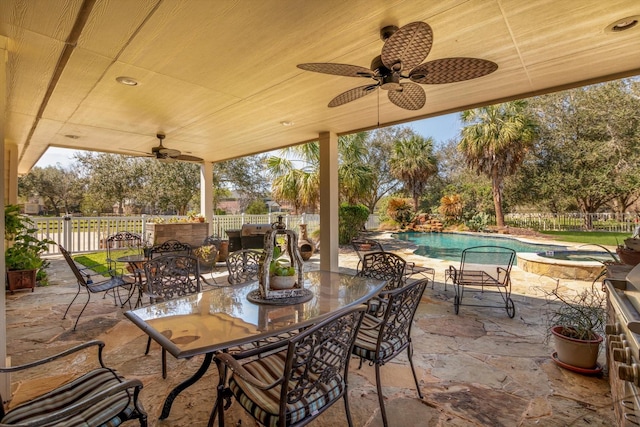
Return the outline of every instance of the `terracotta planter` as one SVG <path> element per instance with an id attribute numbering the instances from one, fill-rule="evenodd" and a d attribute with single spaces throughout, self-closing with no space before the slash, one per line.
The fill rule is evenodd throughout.
<path id="1" fill-rule="evenodd" d="M 10 270 L 6 272 L 7 278 L 7 289 L 13 294 L 14 290 L 23 289 L 29 289 L 33 292 L 36 282 L 36 278 L 37 270 L 33 269 L 34 270 Z"/>
<path id="2" fill-rule="evenodd" d="M 592 369 L 596 367 L 600 344 L 604 339 L 599 336 L 593 340 L 581 340 L 568 337 L 562 334 L 563 326 L 555 326 L 550 330 L 554 336 L 554 341 L 558 359 L 565 364 L 584 369 Z"/>
<path id="3" fill-rule="evenodd" d="M 634 266 L 640 263 L 640 251 L 636 251 L 631 249 L 618 247 L 616 251 L 621 261 L 625 264 Z"/>

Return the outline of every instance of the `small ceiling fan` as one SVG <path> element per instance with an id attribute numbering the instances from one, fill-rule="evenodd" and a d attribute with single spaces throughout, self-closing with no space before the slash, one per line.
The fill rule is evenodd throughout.
<path id="1" fill-rule="evenodd" d="M 198 162 L 202 162 L 203 159 L 194 156 L 182 154 L 179 150 L 170 148 L 163 147 L 163 141 L 167 136 L 163 133 L 157 133 L 156 136 L 159 140 L 159 145 L 151 148 L 151 154 L 147 154 L 147 157 L 154 157 L 160 161 L 167 162 L 179 161 Z"/>
<path id="2" fill-rule="evenodd" d="M 425 105 L 426 96 L 423 88 L 417 84 L 442 84 L 468 80 L 487 75 L 497 70 L 498 65 L 491 61 L 476 58 L 462 57 L 443 58 L 423 63 L 431 49 L 433 41 L 432 27 L 423 22 L 413 22 L 402 27 L 388 26 L 381 29 L 380 35 L 384 43 L 380 56 L 373 59 L 370 69 L 355 65 L 332 63 L 306 63 L 297 65 L 298 68 L 309 71 L 342 76 L 371 78 L 375 82 L 351 89 L 338 95 L 329 102 L 328 107 L 337 107 L 372 93 L 379 87 L 388 92 L 389 100 L 399 107 L 409 110 L 419 110 Z M 407 79 L 411 81 L 401 81 Z"/>

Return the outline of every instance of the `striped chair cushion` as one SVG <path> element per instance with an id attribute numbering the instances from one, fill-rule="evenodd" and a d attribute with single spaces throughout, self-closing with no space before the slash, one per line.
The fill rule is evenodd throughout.
<path id="1" fill-rule="evenodd" d="M 70 406 L 88 398 L 109 387 L 121 382 L 113 371 L 103 368 L 98 368 L 60 387 L 18 406 L 7 413 L 0 423 L 6 424 L 35 423 L 42 417 L 54 411 Z M 80 414 L 59 420 L 56 424 L 47 424 L 48 426 L 71 427 L 116 427 L 126 421 L 134 410 L 133 398 L 127 390 L 107 398 L 96 404 L 86 409 Z"/>
<path id="2" fill-rule="evenodd" d="M 380 360 L 384 361 L 402 349 L 408 341 L 405 333 L 401 336 L 386 340 L 381 343 L 380 353 L 376 354 L 376 347 L 380 328 L 376 327 L 377 319 L 369 315 L 365 315 L 356 339 L 352 353 L 358 356 L 371 361 Z"/>
<path id="3" fill-rule="evenodd" d="M 234 375 L 230 380 L 229 385 L 238 402 L 262 424 L 269 427 L 274 427 L 278 425 L 279 417 L 279 409 L 281 386 L 276 386 L 269 390 L 260 390 L 242 380 L 240 377 Z M 306 395 L 298 401 L 286 405 L 286 425 L 292 424 L 314 415 L 323 408 L 329 405 L 341 396 L 344 389 L 344 382 L 335 380 L 323 385 L 316 391 Z M 286 350 L 268 356 L 264 358 L 255 360 L 243 365 L 251 374 L 265 383 L 270 384 L 283 374 L 286 357 Z"/>

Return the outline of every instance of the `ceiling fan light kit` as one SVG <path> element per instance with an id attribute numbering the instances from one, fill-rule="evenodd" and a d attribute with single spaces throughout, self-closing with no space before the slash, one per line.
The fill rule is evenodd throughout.
<path id="1" fill-rule="evenodd" d="M 388 92 L 389 100 L 398 107 L 409 110 L 418 110 L 425 106 L 426 96 L 424 89 L 417 84 L 441 84 L 458 82 L 477 78 L 493 73 L 499 67 L 496 63 L 483 59 L 463 57 L 444 58 L 422 63 L 430 52 L 433 42 L 433 33 L 431 27 L 423 22 L 413 22 L 402 27 L 390 26 L 383 27 L 380 31 L 380 36 L 384 43 L 380 56 L 375 57 L 371 64 L 371 69 L 355 65 L 331 63 L 309 63 L 299 64 L 298 68 L 309 71 L 335 75 L 373 79 L 375 83 L 357 87 L 339 94 L 329 102 L 328 107 L 336 107 L 358 99 L 374 92 L 377 87 Z"/>

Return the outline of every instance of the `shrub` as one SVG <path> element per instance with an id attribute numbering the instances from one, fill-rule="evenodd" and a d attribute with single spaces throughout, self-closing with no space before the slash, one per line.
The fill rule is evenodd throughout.
<path id="1" fill-rule="evenodd" d="M 394 198 L 390 199 L 387 207 L 387 213 L 391 219 L 398 223 L 401 228 L 404 228 L 412 221 L 414 213 L 411 204 L 408 199 Z"/>
<path id="2" fill-rule="evenodd" d="M 483 212 L 480 212 L 473 216 L 470 220 L 466 222 L 467 227 L 472 231 L 482 231 L 486 229 L 490 221 L 489 215 Z"/>
<path id="3" fill-rule="evenodd" d="M 365 206 L 361 204 L 353 205 L 342 204 L 339 209 L 339 244 L 346 244 L 350 243 L 351 239 L 356 236 L 363 228 L 369 216 L 369 209 Z"/>

